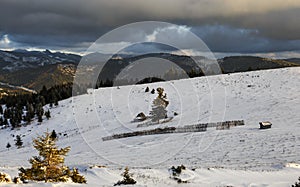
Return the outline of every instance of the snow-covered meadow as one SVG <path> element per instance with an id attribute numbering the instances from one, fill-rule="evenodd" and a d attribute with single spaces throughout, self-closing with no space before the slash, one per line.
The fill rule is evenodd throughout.
<path id="1" fill-rule="evenodd" d="M 40 126 L 35 120 L 31 125 L 12 131 L 8 129 L 0 130 L 0 171 L 6 172 L 13 176 L 17 176 L 18 168 L 22 166 L 29 167 L 28 159 L 37 153 L 32 146 L 32 139 L 46 131 L 54 130 L 60 134 L 58 144 L 62 146 L 71 146 L 71 151 L 66 159 L 66 165 L 80 167 L 82 175 L 85 175 L 90 186 L 111 186 L 122 178 L 120 174 L 125 166 L 129 166 L 130 170 L 137 181 L 137 186 L 174 186 L 178 185 L 203 186 L 289 186 L 295 182 L 300 175 L 300 114 L 300 68 L 287 68 L 283 69 L 257 71 L 205 77 L 150 84 L 108 88 L 103 88 L 96 90 L 89 90 L 88 94 L 71 98 L 60 102 L 58 107 L 50 109 L 52 117 L 49 121 L 45 120 Z M 167 126 L 180 126 L 211 122 L 227 121 L 228 120 L 245 120 L 245 126 L 235 127 L 229 130 L 218 131 L 212 128 L 205 132 L 193 133 L 183 133 L 133 137 L 108 141 L 102 141 L 103 137 L 114 134 Z M 143 92 L 147 86 L 151 89 L 159 87 L 164 88 L 170 103 L 167 108 L 169 116 L 174 118 L 171 122 L 144 128 L 137 128 L 138 123 L 131 122 L 139 112 L 150 113 L 152 101 L 157 95 Z M 182 164 L 189 168 L 184 171 L 181 177 L 189 182 L 188 184 L 178 184 L 175 180 L 171 179 L 168 170 L 171 166 L 177 166 Z M 21 135 L 25 146 L 19 150 L 14 145 L 8 151 L 5 147 L 8 142 L 13 145 L 14 135 Z M 259 121 L 270 121 L 274 124 L 271 129 L 259 130 Z M 42 184 L 48 186 L 70 186 L 74 184 L 66 184 Z M 25 186 L 39 186 L 43 183 L 32 183 Z M 174 116 L 174 111 L 180 115 Z"/>

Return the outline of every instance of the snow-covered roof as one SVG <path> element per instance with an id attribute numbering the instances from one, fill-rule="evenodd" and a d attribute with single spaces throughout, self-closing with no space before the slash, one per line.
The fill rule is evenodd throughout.
<path id="1" fill-rule="evenodd" d="M 264 126 L 271 125 L 272 125 L 272 123 L 268 121 L 264 121 L 266 122 L 260 122 L 260 124 Z"/>

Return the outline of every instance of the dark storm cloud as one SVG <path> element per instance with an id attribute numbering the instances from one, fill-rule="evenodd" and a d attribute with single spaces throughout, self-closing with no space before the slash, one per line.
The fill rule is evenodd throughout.
<path id="1" fill-rule="evenodd" d="M 261 36 L 258 30 L 244 29 L 240 29 L 226 26 L 215 25 L 211 26 L 194 27 L 190 30 L 204 40 L 208 47 L 214 51 L 223 52 L 234 52 L 245 53 L 268 52 L 274 52 L 296 50 L 300 50 L 300 40 L 288 40 L 276 39 L 268 38 Z"/>
<path id="2" fill-rule="evenodd" d="M 293 50 L 299 50 L 300 32 L 300 26 L 298 18 L 300 17 L 300 2 L 297 0 L 274 0 L 272 1 L 266 0 L 166 0 L 162 1 L 158 0 L 147 1 L 135 0 L 126 0 L 122 1 L 118 0 L 66 0 L 62 1 L 58 0 L 1 0 L 0 11 L 0 45 L 5 46 L 18 47 L 25 46 L 49 48 L 82 50 L 107 31 L 122 25 L 137 21 L 153 20 L 164 21 L 186 25 L 206 42 L 211 49 L 215 51 L 226 52 L 259 52 Z M 3 40 L 7 38 L 11 41 L 9 44 Z"/>

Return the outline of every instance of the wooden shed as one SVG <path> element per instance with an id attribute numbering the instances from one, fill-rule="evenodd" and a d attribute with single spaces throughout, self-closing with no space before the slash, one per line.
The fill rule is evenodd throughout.
<path id="1" fill-rule="evenodd" d="M 267 129 L 271 128 L 272 124 L 271 122 L 267 121 L 263 122 L 259 122 L 260 126 L 260 129 Z"/>
<path id="2" fill-rule="evenodd" d="M 134 120 L 135 121 L 143 121 L 147 119 L 146 115 L 142 112 L 138 114 Z"/>

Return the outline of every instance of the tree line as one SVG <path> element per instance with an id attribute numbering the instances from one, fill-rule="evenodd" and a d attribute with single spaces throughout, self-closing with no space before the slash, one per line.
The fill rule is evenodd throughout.
<path id="1" fill-rule="evenodd" d="M 51 116 L 50 110 L 44 110 L 43 105 L 49 104 L 50 108 L 57 106 L 59 101 L 68 98 L 72 96 L 72 84 L 65 84 L 61 85 L 54 86 L 48 89 L 44 85 L 41 91 L 37 93 L 33 93 L 12 95 L 6 96 L 0 99 L 0 127 L 10 127 L 13 129 L 19 127 L 23 124 L 29 124 L 35 117 L 41 123 L 45 116 L 48 120 Z"/>

